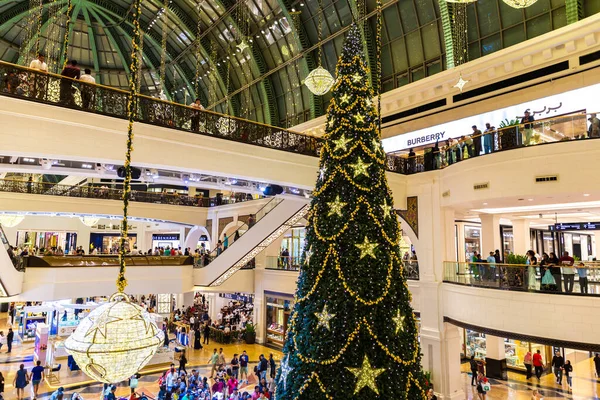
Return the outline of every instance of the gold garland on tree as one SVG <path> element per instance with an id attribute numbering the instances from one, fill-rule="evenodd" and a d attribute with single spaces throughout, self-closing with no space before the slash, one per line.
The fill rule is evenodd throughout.
<path id="1" fill-rule="evenodd" d="M 141 0 L 135 0 L 134 4 L 133 33 L 128 96 L 127 103 L 128 126 L 125 161 L 124 164 L 125 173 L 123 185 L 123 218 L 121 224 L 121 229 L 119 253 L 119 263 L 120 267 L 117 282 L 117 287 L 120 292 L 124 292 L 127 282 L 125 275 L 126 265 L 125 258 L 127 249 L 126 248 L 128 241 L 128 207 L 131 194 L 131 156 L 133 149 L 133 127 L 136 116 L 137 102 L 136 90 L 137 82 L 140 33 L 139 17 L 141 14 Z"/>
<path id="2" fill-rule="evenodd" d="M 63 55 L 62 53 L 63 64 L 62 68 L 64 69 L 67 65 L 68 61 L 68 57 L 69 35 L 69 25 L 71 24 L 71 20 L 73 7 L 72 0 L 68 0 L 67 16 L 67 20 L 65 26 L 65 30 L 63 46 Z"/>

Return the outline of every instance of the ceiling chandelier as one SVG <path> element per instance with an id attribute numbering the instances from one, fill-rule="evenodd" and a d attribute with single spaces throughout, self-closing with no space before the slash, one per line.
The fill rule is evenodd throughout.
<path id="1" fill-rule="evenodd" d="M 0 215 L 0 225 L 11 228 L 16 226 L 22 222 L 24 220 L 25 216 L 20 214 L 3 214 L 5 215 Z"/>
<path id="2" fill-rule="evenodd" d="M 99 217 L 89 216 L 80 216 L 79 218 L 82 223 L 87 226 L 90 227 L 97 225 L 100 220 L 100 218 Z"/>
<path id="3" fill-rule="evenodd" d="M 127 379 L 136 373 L 148 363 L 164 339 L 163 333 L 145 310 L 136 304 L 130 302 L 129 297 L 124 293 L 120 292 L 112 295 L 108 303 L 102 305 L 94 310 L 84 319 L 80 323 L 76 330 L 65 342 L 65 347 L 85 373 L 95 380 L 106 383 L 115 383 Z"/>
<path id="4" fill-rule="evenodd" d="M 503 0 L 506 4 L 512 7 L 517 9 L 529 7 L 530 6 L 537 2 L 537 0 Z"/>
<path id="5" fill-rule="evenodd" d="M 321 62 L 321 52 L 322 30 L 322 16 L 323 12 L 322 1 L 320 0 L 319 5 L 318 40 L 319 44 L 317 58 L 318 62 L 318 66 L 308 74 L 304 82 L 309 91 L 315 95 L 320 96 L 326 94 L 333 87 L 335 80 L 329 71 L 322 67 Z"/>

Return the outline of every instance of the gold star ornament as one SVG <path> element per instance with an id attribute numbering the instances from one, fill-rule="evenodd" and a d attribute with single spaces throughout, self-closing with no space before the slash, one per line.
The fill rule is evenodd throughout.
<path id="1" fill-rule="evenodd" d="M 455 85 L 452 87 L 458 88 L 462 94 L 464 86 L 469 82 L 468 80 L 464 80 L 462 77 L 462 75 L 460 75 L 459 79 Z"/>
<path id="2" fill-rule="evenodd" d="M 397 316 L 392 318 L 392 319 L 396 325 L 396 334 L 401 331 L 404 331 L 404 326 L 405 316 L 401 314 L 401 311 L 399 310 L 398 309 Z"/>
<path id="3" fill-rule="evenodd" d="M 337 150 L 341 150 L 346 151 L 347 149 L 347 144 L 352 140 L 346 138 L 343 134 L 339 139 L 331 141 L 335 144 L 334 150 L 332 151 L 336 152 Z"/>
<path id="4" fill-rule="evenodd" d="M 376 382 L 376 378 L 384 372 L 386 368 L 372 368 L 367 356 L 365 354 L 361 368 L 354 368 L 346 367 L 357 379 L 354 395 L 358 393 L 365 387 L 367 387 L 374 391 L 377 395 L 379 394 Z"/>
<path id="5" fill-rule="evenodd" d="M 250 46 L 244 41 L 243 41 L 235 46 L 238 48 L 239 52 L 242 52 Z"/>
<path id="6" fill-rule="evenodd" d="M 340 98 L 340 104 L 344 104 L 349 103 L 350 99 L 350 96 L 347 94 L 343 94 Z"/>
<path id="7" fill-rule="evenodd" d="M 388 218 L 390 216 L 390 212 L 392 208 L 390 205 L 388 205 L 386 200 L 384 200 L 384 204 L 382 205 L 381 206 L 382 209 L 384 214 L 384 218 Z"/>
<path id="8" fill-rule="evenodd" d="M 329 210 L 327 215 L 330 216 L 335 214 L 341 217 L 342 217 L 342 208 L 346 206 L 347 204 L 348 203 L 341 202 L 340 199 L 339 195 L 338 195 L 335 200 L 335 201 L 327 203 L 329 207 Z"/>
<path id="9" fill-rule="evenodd" d="M 354 118 L 356 123 L 364 123 L 365 121 L 364 117 L 365 118 L 362 114 L 358 113 L 354 116 Z"/>
<path id="10" fill-rule="evenodd" d="M 355 244 L 355 246 L 361 250 L 360 259 L 364 258 L 367 254 L 368 255 L 373 258 L 377 258 L 376 257 L 374 252 L 378 245 L 379 244 L 370 242 L 367 236 L 365 236 L 364 241 L 363 243 L 359 244 Z"/>
<path id="11" fill-rule="evenodd" d="M 358 73 L 354 73 L 356 74 L 352 75 L 352 81 L 353 83 L 357 83 L 361 81 L 362 80 L 362 76 Z"/>
<path id="12" fill-rule="evenodd" d="M 368 172 L 368 168 L 372 165 L 369 163 L 364 163 L 360 157 L 359 157 L 356 163 L 354 164 L 350 164 L 350 165 L 353 169 L 353 176 L 356 177 L 360 175 L 364 175 L 368 177 L 369 176 Z"/>
<path id="13" fill-rule="evenodd" d="M 336 314 L 332 314 L 328 312 L 327 307 L 327 305 L 325 305 L 322 312 L 320 313 L 315 313 L 316 318 L 317 317 L 318 321 L 317 328 L 321 327 L 322 326 L 326 328 L 328 330 L 330 330 L 330 320 L 334 318 Z"/>

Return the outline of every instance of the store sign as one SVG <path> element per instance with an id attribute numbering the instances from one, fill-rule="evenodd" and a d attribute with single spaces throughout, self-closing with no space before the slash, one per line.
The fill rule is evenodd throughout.
<path id="1" fill-rule="evenodd" d="M 435 133 L 417 136 L 413 138 L 407 138 L 407 147 L 411 148 L 433 143 L 443 140 L 445 135 L 445 131 Z"/>
<path id="2" fill-rule="evenodd" d="M 168 234 L 164 235 L 158 234 L 153 234 L 152 237 L 153 240 L 166 241 L 174 241 L 179 240 L 180 236 L 179 234 Z"/>
<path id="3" fill-rule="evenodd" d="M 550 231 L 566 231 L 589 230 L 600 230 L 600 222 L 594 222 L 590 223 L 561 223 L 548 226 Z"/>
<path id="4" fill-rule="evenodd" d="M 236 294 L 230 293 L 222 293 L 221 292 L 220 297 L 229 299 L 248 303 L 252 303 L 252 297 L 250 296 Z"/>

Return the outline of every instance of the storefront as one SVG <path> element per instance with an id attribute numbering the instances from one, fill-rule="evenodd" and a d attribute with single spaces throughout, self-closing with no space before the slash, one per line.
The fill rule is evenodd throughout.
<path id="1" fill-rule="evenodd" d="M 17 231 L 16 246 L 21 248 L 25 247 L 32 248 L 36 247 L 40 249 L 47 249 L 58 248 L 59 246 L 67 253 L 72 249 L 76 249 L 77 239 L 77 232 L 68 232 L 60 231 L 54 232 L 32 231 Z"/>
<path id="2" fill-rule="evenodd" d="M 173 249 L 173 248 L 177 249 L 181 246 L 180 241 L 180 233 L 165 233 L 161 234 L 152 234 L 152 249 L 159 248 L 165 248 L 163 249 L 169 248 Z"/>
<path id="3" fill-rule="evenodd" d="M 277 293 L 265 292 L 266 304 L 266 342 L 281 349 L 284 343 L 285 335 L 287 331 L 290 314 L 294 305 L 294 300 L 293 295 Z"/>
<path id="4" fill-rule="evenodd" d="M 284 234 L 283 240 L 281 244 L 281 250 L 288 249 L 289 255 L 293 259 L 298 259 L 301 257 L 305 242 L 305 227 L 300 227 L 298 228 L 293 228 L 289 231 Z"/>
<path id="5" fill-rule="evenodd" d="M 107 254 L 112 252 L 114 253 L 118 252 L 119 247 L 120 243 L 120 236 L 115 233 L 96 233 L 94 232 L 90 234 L 90 252 L 97 248 L 98 253 L 102 253 Z M 137 242 L 137 234 L 128 234 L 128 241 L 126 244 L 126 248 L 127 250 L 131 249 L 135 247 Z"/>
<path id="6" fill-rule="evenodd" d="M 523 361 L 525 354 L 529 351 L 533 354 L 540 350 L 545 365 L 552 359 L 553 352 L 553 348 L 550 346 L 517 340 L 505 338 L 504 341 L 506 359 L 508 368 L 519 371 L 525 371 L 525 367 Z M 477 359 L 485 359 L 487 354 L 486 347 L 486 334 L 475 331 L 470 329 L 458 328 L 460 332 L 462 349 L 461 358 L 470 359 L 472 355 Z"/>
<path id="7" fill-rule="evenodd" d="M 465 259 L 470 261 L 474 253 L 481 254 L 481 227 L 472 225 L 465 225 L 464 228 L 465 254 Z"/>
<path id="8" fill-rule="evenodd" d="M 502 256 L 503 256 L 502 260 L 506 260 L 509 254 L 514 253 L 514 245 L 513 226 L 501 225 L 500 227 L 500 231 L 502 242 Z"/>
<path id="9" fill-rule="evenodd" d="M 45 306 L 26 306 L 21 311 L 18 318 L 18 334 L 23 342 L 31 341 L 35 340 L 37 325 L 41 323 L 50 325 L 50 320 L 52 316 L 54 309 L 53 307 Z"/>

